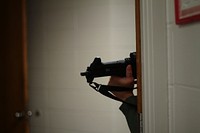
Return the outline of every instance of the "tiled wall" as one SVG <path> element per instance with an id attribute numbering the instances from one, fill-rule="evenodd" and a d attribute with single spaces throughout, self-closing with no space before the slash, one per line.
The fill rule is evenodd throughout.
<path id="1" fill-rule="evenodd" d="M 200 118 L 200 72 L 200 59 L 199 61 L 200 53 L 200 24 L 199 22 L 180 26 L 175 24 L 174 13 L 174 1 L 172 0 L 167 1 L 168 20 L 167 24 L 168 28 L 168 44 L 169 78 L 169 111 L 170 129 L 170 133 L 186 133 L 190 132 L 195 133 L 200 132 L 199 124 Z"/>
<path id="2" fill-rule="evenodd" d="M 29 64 L 29 83 L 30 107 L 33 112 L 33 116 L 31 120 L 31 132 L 34 133 L 125 133 L 129 131 L 126 121 L 123 115 L 119 110 L 120 103 L 107 98 L 99 94 L 90 88 L 86 82 L 85 78 L 80 76 L 80 72 L 85 70 L 88 65 L 92 62 L 95 56 L 100 56 L 103 61 L 108 61 L 122 59 L 129 56 L 130 51 L 135 51 L 134 13 L 134 4 L 133 0 L 58 0 L 28 0 L 28 32 L 29 42 L 28 46 Z M 98 80 L 98 82 L 107 83 L 107 78 Z"/>

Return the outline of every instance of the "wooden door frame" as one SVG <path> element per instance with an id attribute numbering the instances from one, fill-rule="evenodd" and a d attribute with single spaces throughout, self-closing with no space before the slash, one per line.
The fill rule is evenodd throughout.
<path id="1" fill-rule="evenodd" d="M 140 0 L 135 0 L 135 19 L 136 35 L 136 53 L 137 51 L 136 57 L 137 67 L 136 65 L 137 69 L 137 105 L 138 105 L 137 107 L 138 113 L 142 113 L 142 71 L 141 67 L 142 69 L 141 60 L 141 26 L 140 22 L 141 24 L 140 18 L 141 20 L 140 11 Z"/>
<path id="2" fill-rule="evenodd" d="M 2 99 L 1 105 L 3 108 L 0 112 L 3 117 L 0 123 L 0 132 L 9 133 L 29 133 L 28 120 L 24 120 L 15 118 L 15 111 L 24 111 L 28 102 L 27 67 L 27 43 L 26 8 L 26 0 L 3 0 L 1 4 L 1 17 L 2 19 L 0 24 L 2 36 L 0 44 L 1 66 L 0 65 L 1 71 L 1 101 Z"/>

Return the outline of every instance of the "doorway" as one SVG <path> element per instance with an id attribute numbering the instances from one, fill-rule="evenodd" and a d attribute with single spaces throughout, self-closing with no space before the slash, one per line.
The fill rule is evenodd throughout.
<path id="1" fill-rule="evenodd" d="M 91 132 L 129 132 L 126 121 L 118 109 L 120 103 L 111 101 L 91 90 L 82 77 L 80 77 L 80 73 L 92 61 L 95 56 L 99 56 L 105 61 L 123 59 L 129 56 L 130 51 L 136 51 L 135 18 L 135 1 L 133 0 L 116 1 L 110 0 L 93 0 L 95 1 L 88 0 L 84 1 L 80 0 L 71 0 L 59 2 L 54 0 L 50 1 L 40 1 L 28 0 L 29 26 L 29 44 L 28 48 L 29 58 L 30 103 L 34 114 L 31 125 L 33 131 L 49 131 L 60 132 L 64 131 Z M 107 83 L 108 79 L 100 79 L 100 82 Z M 94 123 L 97 122 L 98 126 Z"/>

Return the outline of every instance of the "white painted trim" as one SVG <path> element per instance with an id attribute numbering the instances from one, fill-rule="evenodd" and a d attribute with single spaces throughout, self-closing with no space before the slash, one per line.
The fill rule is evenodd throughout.
<path id="1" fill-rule="evenodd" d="M 167 62 L 167 42 L 166 7 L 166 1 L 164 0 L 155 1 L 151 0 L 147 0 L 145 1 L 141 0 L 141 11 L 142 43 L 142 76 L 143 86 L 142 90 L 143 98 L 143 122 L 144 126 L 143 133 L 168 133 L 169 128 L 168 127 L 168 84 L 167 79 L 168 81 L 167 73 L 168 75 Z"/>

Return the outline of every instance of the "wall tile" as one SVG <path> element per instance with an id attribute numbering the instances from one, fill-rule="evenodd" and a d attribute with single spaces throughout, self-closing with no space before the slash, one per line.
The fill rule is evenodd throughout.
<path id="1" fill-rule="evenodd" d="M 108 98 L 102 95 L 91 88 L 87 88 L 89 89 L 76 90 L 78 89 L 70 89 L 50 90 L 49 93 L 49 108 L 56 109 L 76 110 L 85 111 L 89 110 L 94 112 L 95 111 L 115 112 L 116 111 L 120 111 L 115 109 L 120 106 L 121 103 Z M 102 108 L 102 106 L 105 107 L 107 108 Z"/>
<path id="2" fill-rule="evenodd" d="M 91 132 L 95 133 L 104 132 L 113 132 L 112 130 L 115 128 L 117 128 L 117 125 L 114 125 L 113 122 L 113 117 L 109 114 L 111 113 L 102 112 L 98 112 L 94 113 L 90 112 L 76 112 L 76 111 L 65 113 L 67 112 L 59 112 L 53 111 L 55 112 L 51 112 L 50 122 L 50 126 L 54 128 L 64 128 L 67 130 L 79 129 L 82 132 Z M 120 130 L 115 133 L 120 133 L 121 131 Z M 109 128 L 112 127 L 114 128 Z"/>
<path id="3" fill-rule="evenodd" d="M 198 25 L 191 25 L 193 24 L 183 27 L 176 27 L 174 30 L 174 67 L 175 71 L 174 72 L 175 78 L 175 82 L 179 84 L 183 84 L 189 86 L 197 87 L 200 88 L 200 83 L 199 81 L 200 77 L 200 73 L 199 69 L 200 67 L 199 56 L 199 52 L 200 46 L 198 42 L 199 42 L 199 34 L 200 26 Z"/>
<path id="4" fill-rule="evenodd" d="M 199 96 L 200 94 L 200 89 L 198 88 L 193 88 L 177 85 L 179 86 L 175 86 L 173 91 L 174 99 L 171 104 L 172 104 L 172 107 L 171 107 L 174 112 L 174 114 L 172 118 L 174 125 L 175 123 L 174 132 L 178 133 L 179 132 L 183 133 L 192 132 L 200 132 L 199 128 L 199 124 L 200 118 L 197 116 L 200 116 L 200 107 L 198 106 L 200 102 Z"/>
<path id="5" fill-rule="evenodd" d="M 30 68 L 29 71 L 28 76 L 29 74 L 28 78 L 29 78 L 28 82 L 29 88 L 40 88 L 42 89 L 45 88 L 43 89 L 47 88 L 48 85 L 47 80 L 48 82 L 47 77 L 48 73 L 45 69 L 41 68 Z"/>
<path id="6" fill-rule="evenodd" d="M 166 1 L 167 7 L 166 6 L 167 10 L 167 23 L 170 24 L 175 24 L 175 13 L 174 0 L 168 0 Z"/>

